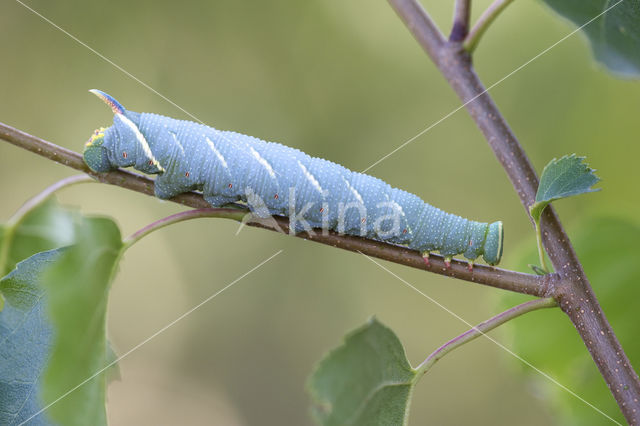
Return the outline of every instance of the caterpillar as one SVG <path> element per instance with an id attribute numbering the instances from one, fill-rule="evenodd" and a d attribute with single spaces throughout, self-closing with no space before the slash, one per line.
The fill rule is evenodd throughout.
<path id="1" fill-rule="evenodd" d="M 439 252 L 449 262 L 454 255 L 462 255 L 472 262 L 480 256 L 490 265 L 498 264 L 502 255 L 503 235 L 502 222 L 484 223 L 470 220 L 443 211 L 426 203 L 418 196 L 393 187 L 378 178 L 353 171 L 324 159 L 312 157 L 296 149 L 235 132 L 218 130 L 199 123 L 175 119 L 155 114 L 127 111 L 117 100 L 103 92 L 95 89 L 91 91 L 109 105 L 114 114 L 113 126 L 96 130 L 85 145 L 83 159 L 94 172 L 105 172 L 121 167 L 133 167 L 140 172 L 158 175 L 155 181 L 155 196 L 166 200 L 186 191 L 199 190 L 210 205 L 216 208 L 237 201 L 245 202 L 254 215 L 265 218 L 274 215 L 289 217 L 291 232 L 295 233 L 320 228 L 404 246 L 421 252 L 427 263 L 429 252 Z"/>

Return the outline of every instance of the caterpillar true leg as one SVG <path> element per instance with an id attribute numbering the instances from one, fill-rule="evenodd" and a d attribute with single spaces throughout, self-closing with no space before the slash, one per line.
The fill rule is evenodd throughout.
<path id="1" fill-rule="evenodd" d="M 451 263 L 452 257 L 450 256 L 446 256 L 444 259 L 444 261 L 446 269 L 450 269 L 451 267 Z"/>

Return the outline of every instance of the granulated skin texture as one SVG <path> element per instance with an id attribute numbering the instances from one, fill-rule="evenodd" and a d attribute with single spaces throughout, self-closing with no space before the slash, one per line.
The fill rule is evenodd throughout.
<path id="1" fill-rule="evenodd" d="M 155 114 L 128 111 L 109 95 L 96 90 L 95 94 L 103 99 L 115 113 L 113 126 L 96 131 L 85 148 L 84 157 L 89 167 L 96 172 L 104 172 L 120 167 L 131 167 L 148 174 L 158 174 L 155 184 L 155 196 L 166 199 L 191 190 L 201 190 L 206 201 L 216 208 L 235 201 L 244 201 L 256 216 L 279 215 L 289 217 L 292 229 L 297 232 L 323 228 L 406 246 L 425 254 L 436 251 L 447 257 L 461 254 L 472 261 L 482 255 L 487 264 L 497 264 L 501 258 L 503 233 L 501 221 L 490 224 L 473 221 L 445 212 L 430 205 L 415 195 L 393 187 L 378 178 L 349 170 L 342 166 L 323 159 L 312 157 L 296 149 L 231 131 L 222 131 L 194 122 L 175 119 Z"/>

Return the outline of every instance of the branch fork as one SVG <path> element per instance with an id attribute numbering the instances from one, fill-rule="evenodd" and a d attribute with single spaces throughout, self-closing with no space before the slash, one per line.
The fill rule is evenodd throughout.
<path id="1" fill-rule="evenodd" d="M 391 5 L 461 99 L 511 181 L 527 214 L 534 203 L 539 183 L 538 177 L 527 155 L 476 74 L 472 65 L 471 54 L 480 37 L 501 11 L 509 4 L 512 0 L 496 0 L 482 16 L 463 42 L 446 40 L 417 0 L 388 0 Z M 540 223 L 542 242 L 556 273 L 551 283 L 550 296 L 554 297 L 574 325 L 611 391 L 629 424 L 640 424 L 640 381 L 600 306 L 568 237 L 551 205 L 543 211 Z"/>

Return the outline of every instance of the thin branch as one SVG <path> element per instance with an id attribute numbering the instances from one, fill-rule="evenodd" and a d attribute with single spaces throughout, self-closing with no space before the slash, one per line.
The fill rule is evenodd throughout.
<path id="1" fill-rule="evenodd" d="M 177 213 L 158 220 L 138 230 L 123 240 L 124 249 L 127 249 L 140 240 L 151 233 L 170 225 L 180 222 L 197 218 L 226 218 L 241 221 L 245 215 L 250 214 L 245 211 L 227 209 L 206 208 L 202 209 L 197 209 L 189 210 Z"/>
<path id="2" fill-rule="evenodd" d="M 432 353 L 416 368 L 418 378 L 424 374 L 439 360 L 447 354 L 457 348 L 485 334 L 510 320 L 527 313 L 538 309 L 556 307 L 558 303 L 552 298 L 542 298 L 526 302 L 509 309 L 485 321 L 446 343 Z"/>
<path id="3" fill-rule="evenodd" d="M 543 242 L 559 280 L 551 282 L 551 295 L 557 300 L 576 328 L 627 420 L 631 424 L 640 424 L 640 381 L 601 308 L 565 231 L 552 207 L 548 206 L 542 214 L 541 228 Z M 431 29 L 416 27 L 421 21 L 420 7 L 416 0 L 388 0 L 420 44 L 431 58 L 462 101 L 466 103 L 466 107 L 500 162 L 516 190 L 527 213 L 534 202 L 539 181 L 536 173 L 528 157 L 473 69 L 469 53 L 460 47 L 460 43 L 437 44 L 423 34 Z"/>
<path id="4" fill-rule="evenodd" d="M 469 31 L 470 18 L 471 4 L 471 0 L 456 0 L 455 7 L 453 24 L 451 32 L 449 37 L 449 41 L 454 42 L 459 42 L 465 39 Z"/>
<path id="5" fill-rule="evenodd" d="M 465 49 L 469 52 L 474 51 L 479 41 L 489 27 L 497 17 L 513 0 L 495 0 L 482 14 L 465 39 L 463 44 Z"/>
<path id="6" fill-rule="evenodd" d="M 370 256 L 400 264 L 454 278 L 521 293 L 547 298 L 549 290 L 553 285 L 556 275 L 539 276 L 478 264 L 469 270 L 467 261 L 453 259 L 449 267 L 445 265 L 444 257 L 437 255 L 430 255 L 428 266 L 418 252 L 407 248 L 355 236 L 345 235 L 332 231 L 327 232 L 320 231 L 309 233 L 304 232 L 294 235 L 297 237 L 354 252 L 361 252 Z M 154 195 L 154 182 L 144 176 L 120 170 L 102 174 L 92 172 L 84 163 L 80 154 L 73 152 L 44 140 L 20 131 L 7 125 L 0 123 L 0 138 L 15 145 L 65 165 L 85 172 L 102 182 L 115 185 L 149 195 Z M 212 207 L 203 199 L 201 194 L 191 192 L 182 194 L 170 200 L 183 205 L 199 209 Z M 274 216 L 274 227 L 262 222 L 251 222 L 246 225 L 261 228 L 289 233 L 288 219 L 280 216 Z M 238 209 L 226 208 L 213 209 L 221 216 L 237 218 Z"/>
<path id="7" fill-rule="evenodd" d="M 44 157 L 58 163 L 90 175 L 97 181 L 127 188 L 150 196 L 154 196 L 154 186 L 153 181 L 142 175 L 122 170 L 118 170 L 107 173 L 96 173 L 89 169 L 83 160 L 81 155 L 75 152 L 19 130 L 10 126 L 0 123 L 0 139 Z M 210 206 L 202 197 L 194 193 L 184 193 L 170 200 L 183 205 L 195 208 L 206 208 Z"/>

